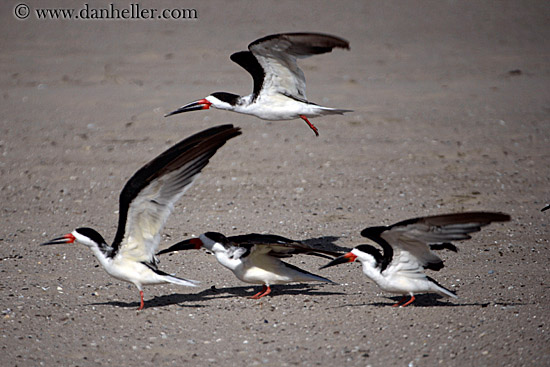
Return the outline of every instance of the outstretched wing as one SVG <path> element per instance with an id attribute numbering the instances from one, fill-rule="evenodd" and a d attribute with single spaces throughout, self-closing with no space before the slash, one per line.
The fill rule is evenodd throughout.
<path id="1" fill-rule="evenodd" d="M 126 184 L 120 195 L 119 223 L 113 246 L 115 255 L 118 251 L 125 256 L 136 261 L 152 262 L 160 240 L 160 233 L 173 209 L 176 202 L 192 184 L 204 167 L 208 164 L 209 160 L 226 141 L 240 134 L 240 129 L 229 125 L 222 125 L 205 130 L 182 141 L 169 149 L 148 163 L 138 171 L 134 175 Z"/>
<path id="2" fill-rule="evenodd" d="M 331 259 L 340 255 L 339 253 L 331 251 L 313 248 L 301 242 L 286 238 L 281 236 L 269 234 L 261 234 L 254 233 L 250 234 L 229 237 L 228 239 L 232 245 L 248 249 L 247 252 L 256 255 L 263 254 L 274 257 L 281 258 L 291 257 L 297 254 L 305 254 L 319 256 Z"/>
<path id="3" fill-rule="evenodd" d="M 256 97 L 261 93 L 271 94 L 280 93 L 299 100 L 306 100 L 306 85 L 304 73 L 297 65 L 297 58 L 304 58 L 314 55 L 330 52 L 336 47 L 349 49 L 349 43 L 343 39 L 330 35 L 315 33 L 286 33 L 267 36 L 250 43 L 248 47 L 250 52 L 244 51 L 233 54 L 231 59 L 244 68 L 251 74 L 254 80 L 254 93 Z"/>
<path id="4" fill-rule="evenodd" d="M 510 221 L 510 216 L 506 214 L 486 212 L 471 212 L 465 213 L 449 214 L 409 219 L 386 227 L 368 227 L 362 231 L 361 235 L 378 243 L 384 250 L 382 270 L 389 265 L 393 258 L 409 264 L 410 268 L 421 267 L 439 271 L 443 266 L 443 262 L 436 254 L 431 251 L 430 245 L 439 244 L 448 244 L 442 247 L 450 248 L 448 243 L 452 241 L 470 239 L 470 234 L 479 231 L 482 227 L 494 222 Z"/>

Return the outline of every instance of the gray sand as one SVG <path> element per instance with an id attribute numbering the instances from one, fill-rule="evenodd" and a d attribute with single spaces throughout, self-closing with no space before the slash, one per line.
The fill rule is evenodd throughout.
<path id="1" fill-rule="evenodd" d="M 550 365 L 549 293 L 549 212 L 539 212 L 550 201 L 549 3 L 541 1 L 389 1 L 239 2 L 182 2 L 142 3 L 143 7 L 198 9 L 198 20 L 38 20 L 33 14 L 23 21 L 13 16 L 14 1 L 1 4 L 0 198 L 2 202 L 0 242 L 2 366 L 166 366 L 170 365 L 365 366 L 521 366 Z M 81 245 L 39 247 L 40 243 L 84 225 L 96 228 L 110 241 L 116 230 L 119 193 L 127 179 L 145 163 L 176 142 L 207 127 L 228 122 L 241 127 L 244 134 L 225 145 L 178 204 L 163 233 L 161 248 L 212 229 L 230 235 L 252 232 L 274 233 L 341 251 L 365 242 L 358 233 L 366 226 L 388 224 L 411 217 L 472 210 L 502 211 L 512 215 L 512 223 L 491 225 L 458 245 L 459 253 L 442 252 L 447 267 L 430 275 L 461 296 L 457 300 L 422 294 L 407 308 L 389 307 L 400 297 L 382 292 L 363 275 L 357 263 L 319 270 L 326 260 L 304 256 L 291 259 L 291 263 L 334 280 L 336 284 L 296 284 L 274 287 L 272 295 L 257 301 L 246 298 L 260 289 L 243 283 L 202 250 L 161 257 L 161 269 L 203 282 L 197 289 L 169 285 L 145 288 L 145 310 L 136 312 L 140 297 L 135 287 L 108 277 L 89 250 Z M 266 122 L 250 116 L 212 110 L 163 118 L 165 113 L 217 90 L 249 94 L 251 78 L 228 57 L 263 35 L 290 31 L 321 31 L 349 39 L 352 51 L 339 50 L 300 62 L 308 81 L 308 99 L 326 106 L 355 109 L 352 114 L 311 119 L 321 132 L 318 139 L 303 121 Z M 42 1 L 28 4 L 43 7 L 83 7 L 83 2 Z"/>

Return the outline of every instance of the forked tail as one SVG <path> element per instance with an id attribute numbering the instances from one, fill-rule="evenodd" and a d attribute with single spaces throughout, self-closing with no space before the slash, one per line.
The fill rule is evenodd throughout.
<path id="1" fill-rule="evenodd" d="M 337 114 L 341 115 L 348 112 L 353 112 L 353 110 L 343 109 L 339 109 L 333 108 L 323 107 L 321 111 L 320 112 L 321 115 L 328 115 Z"/>
<path id="2" fill-rule="evenodd" d="M 171 283 L 172 283 L 185 286 L 192 286 L 194 287 L 196 286 L 201 282 L 193 280 L 189 280 L 172 276 L 171 277 L 170 275 L 165 278 Z"/>
<path id="3" fill-rule="evenodd" d="M 427 277 L 427 278 L 432 284 L 434 288 L 433 290 L 436 292 L 442 294 L 440 295 L 445 295 L 449 297 L 455 298 L 459 298 L 458 297 L 455 293 L 444 287 L 438 283 L 432 278 L 431 277 Z"/>
<path id="4" fill-rule="evenodd" d="M 183 279 L 184 278 L 179 278 L 172 275 L 166 273 L 157 269 L 154 269 L 155 273 L 156 273 L 162 276 L 164 280 L 171 283 L 180 285 L 185 286 L 192 286 L 192 287 L 196 286 L 200 283 L 199 281 Z"/>

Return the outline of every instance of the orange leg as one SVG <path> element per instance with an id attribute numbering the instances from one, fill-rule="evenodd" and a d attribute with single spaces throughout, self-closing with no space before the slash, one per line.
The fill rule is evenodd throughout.
<path id="1" fill-rule="evenodd" d="M 142 310 L 144 307 L 144 298 L 143 300 L 144 294 L 142 290 L 140 290 L 140 308 L 139 306 L 138 310 Z"/>
<path id="2" fill-rule="evenodd" d="M 401 306 L 401 307 L 405 307 L 413 302 L 415 299 L 414 295 L 412 295 L 409 301 L 405 303 L 402 305 Z"/>
<path id="3" fill-rule="evenodd" d="M 300 118 L 303 119 L 314 132 L 316 136 L 319 136 L 318 129 L 308 120 L 306 116 L 302 115 L 300 115 Z"/>
<path id="4" fill-rule="evenodd" d="M 263 285 L 262 290 L 249 298 L 253 299 L 257 299 L 261 296 L 260 295 L 264 293 L 267 289 L 266 285 Z"/>
<path id="5" fill-rule="evenodd" d="M 405 294 L 398 302 L 392 305 L 392 307 L 397 307 L 401 305 L 405 300 L 407 297 Z"/>
<path id="6" fill-rule="evenodd" d="M 252 299 L 258 299 L 263 297 L 271 293 L 271 289 L 270 286 L 263 285 L 262 290 L 256 294 L 250 297 Z"/>
<path id="7" fill-rule="evenodd" d="M 271 293 L 271 289 L 270 286 L 265 287 L 267 288 L 265 292 L 258 297 L 257 299 L 261 298 Z"/>

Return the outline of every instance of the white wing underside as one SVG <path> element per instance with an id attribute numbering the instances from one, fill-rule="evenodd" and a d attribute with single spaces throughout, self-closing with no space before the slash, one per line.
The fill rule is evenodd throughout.
<path id="1" fill-rule="evenodd" d="M 394 255 L 393 261 L 391 263 L 388 268 L 384 270 L 383 274 L 400 274 L 405 276 L 408 278 L 425 278 L 424 268 L 417 257 L 408 251 L 398 249 Z"/>
<path id="2" fill-rule="evenodd" d="M 188 170 L 192 168 L 196 160 L 189 162 L 176 171 L 166 174 L 155 180 L 147 187 L 140 192 L 130 205 L 126 225 L 125 236 L 122 242 L 119 254 L 125 257 L 136 261 L 153 262 L 154 256 L 157 251 L 160 241 L 160 233 L 173 210 L 175 204 L 191 186 L 201 173 L 189 177 Z"/>
<path id="3" fill-rule="evenodd" d="M 276 42 L 264 42 L 250 47 L 250 50 L 255 56 L 265 72 L 264 82 L 260 94 L 272 95 L 278 93 L 299 99 L 306 100 L 306 83 L 304 74 L 297 64 L 297 57 L 302 58 L 308 57 L 312 55 L 293 55 L 287 50 L 292 46 L 291 42 L 284 40 L 280 40 Z"/>
<path id="4" fill-rule="evenodd" d="M 426 241 L 426 234 L 425 230 L 429 227 L 419 224 L 415 224 L 410 226 L 392 228 L 392 229 L 381 234 L 381 237 L 387 241 L 392 247 L 394 251 L 394 261 L 398 261 L 402 265 L 403 269 L 410 269 L 417 268 L 421 271 L 424 266 L 430 263 L 435 263 L 442 260 L 430 250 L 428 243 L 435 243 Z"/>
<path id="5" fill-rule="evenodd" d="M 388 231 L 382 233 L 381 237 L 385 239 L 393 248 L 394 252 L 394 261 L 397 261 L 403 269 L 411 270 L 417 268 L 421 272 L 423 267 L 430 263 L 436 263 L 442 260 L 430 250 L 429 244 L 439 244 L 459 240 L 470 239 L 469 233 L 474 232 L 479 230 L 480 223 L 472 223 L 468 223 L 450 224 L 442 226 L 433 226 L 423 223 L 415 223 L 410 225 L 395 227 Z"/>

